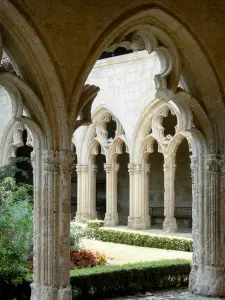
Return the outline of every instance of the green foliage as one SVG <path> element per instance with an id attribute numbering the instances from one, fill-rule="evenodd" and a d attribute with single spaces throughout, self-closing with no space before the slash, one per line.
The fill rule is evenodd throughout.
<path id="1" fill-rule="evenodd" d="M 26 162 L 30 163 L 30 158 L 24 157 L 12 157 L 10 160 L 10 162 L 8 164 L 1 167 L 0 168 L 0 181 L 4 180 L 5 178 L 10 177 L 15 178 L 16 175 L 19 174 L 26 178 L 28 177 L 27 172 L 19 168 L 18 169 L 18 164 L 21 163 Z"/>
<path id="2" fill-rule="evenodd" d="M 32 199 L 31 188 L 26 185 L 22 186 L 17 186 L 13 178 L 5 178 L 0 184 L 0 277 L 15 283 L 22 282 L 22 280 L 26 275 L 28 271 L 26 267 L 26 263 L 32 244 L 32 207 L 31 203 Z"/>
<path id="3" fill-rule="evenodd" d="M 175 287 L 188 284 L 188 279 L 190 271 L 190 262 L 185 260 L 166 260 L 164 261 L 156 261 L 141 263 L 130 264 L 119 266 L 103 266 L 71 271 L 71 283 L 73 295 L 73 300 L 86 299 L 99 299 L 115 295 L 130 295 L 139 292 L 145 292 L 156 289 Z"/>
<path id="4" fill-rule="evenodd" d="M 97 233 L 98 229 L 104 226 L 104 221 L 102 220 L 96 220 L 98 219 L 94 220 L 87 221 L 86 226 L 86 237 L 89 238 L 94 238 L 95 240 L 96 231 Z"/>
<path id="5" fill-rule="evenodd" d="M 131 232 L 127 231 L 128 232 L 116 230 L 103 228 L 94 229 L 89 227 L 89 224 L 87 227 L 87 236 L 105 242 L 111 242 L 115 243 L 145 247 L 164 249 L 171 250 L 184 251 L 191 252 L 193 251 L 192 246 L 192 239 L 175 237 L 168 237 L 157 235 L 143 234 Z"/>
<path id="6" fill-rule="evenodd" d="M 75 251 L 79 251 L 80 250 L 82 246 L 81 241 L 84 236 L 85 238 L 86 233 L 85 228 L 84 228 L 81 226 L 76 224 L 72 224 L 71 222 L 70 233 L 70 246 L 71 250 Z"/>

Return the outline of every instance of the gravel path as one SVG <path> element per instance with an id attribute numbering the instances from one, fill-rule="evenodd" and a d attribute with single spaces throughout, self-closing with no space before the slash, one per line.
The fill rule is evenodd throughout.
<path id="1" fill-rule="evenodd" d="M 94 251 L 98 251 L 105 254 L 106 256 L 112 264 L 123 264 L 144 261 L 151 261 L 165 259 L 192 259 L 192 253 L 188 252 L 168 250 L 151 248 L 126 245 L 118 244 L 107 242 L 103 242 L 95 240 L 87 239 L 82 240 L 83 247 Z"/>

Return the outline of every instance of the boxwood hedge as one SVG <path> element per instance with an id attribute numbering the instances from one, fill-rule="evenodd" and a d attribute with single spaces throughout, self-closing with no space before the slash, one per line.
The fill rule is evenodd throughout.
<path id="1" fill-rule="evenodd" d="M 118 295 L 131 295 L 139 292 L 141 293 L 158 289 L 165 288 L 176 287 L 188 284 L 188 280 L 190 271 L 190 262 L 183 260 L 166 260 L 168 261 L 153 262 L 139 263 L 120 266 L 106 266 L 96 267 L 89 269 L 75 270 L 71 272 L 71 283 L 73 296 L 73 300 L 94 299 L 101 299 L 106 297 L 110 297 Z"/>
<path id="2" fill-rule="evenodd" d="M 134 232 L 116 230 L 100 227 L 98 227 L 97 222 L 91 222 L 87 222 L 87 234 L 90 238 L 94 238 L 98 240 L 106 242 L 110 242 L 122 244 L 133 245 L 143 247 L 157 248 L 162 249 L 182 251 L 193 252 L 192 243 L 192 239 L 188 238 L 173 237 L 149 234 L 142 234 Z"/>

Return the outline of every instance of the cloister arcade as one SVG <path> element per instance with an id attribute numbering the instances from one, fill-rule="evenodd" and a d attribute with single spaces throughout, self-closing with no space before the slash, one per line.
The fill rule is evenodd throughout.
<path id="1" fill-rule="evenodd" d="M 96 183 L 106 180 L 106 198 L 104 218 L 105 226 L 115 226 L 127 223 L 131 229 L 147 229 L 153 224 L 154 197 L 158 193 L 156 207 L 163 208 L 162 226 L 165 231 L 173 232 L 179 229 L 179 203 L 185 191 L 185 207 L 191 209 L 193 253 L 189 285 L 191 292 L 211 296 L 225 296 L 225 285 L 224 168 L 224 134 L 225 118 L 223 73 L 212 57 L 217 61 L 217 55 L 210 57 L 210 52 L 181 18 L 170 12 L 170 4 L 148 5 L 146 1 L 133 1 L 123 6 L 112 2 L 112 10 L 105 10 L 105 18 L 99 18 L 99 10 L 82 3 L 84 16 L 80 11 L 62 26 L 54 18 L 45 24 L 46 14 L 30 12 L 29 4 L 23 12 L 20 1 L 1 0 L 0 9 L 0 59 L 5 52 L 11 61 L 10 67 L 2 61 L 0 69 L 0 84 L 12 102 L 12 111 L 1 134 L 0 147 L 0 166 L 5 165 L 16 154 L 17 148 L 24 146 L 23 131 L 27 132 L 26 145 L 33 148 L 32 156 L 34 195 L 34 279 L 31 300 L 72 300 L 69 270 L 69 240 L 71 196 L 71 174 L 74 167 L 76 153 L 77 191 L 77 206 L 76 219 L 81 222 L 99 217 L 96 207 L 96 195 L 101 193 Z M 136 56 L 149 62 L 141 73 L 134 62 L 129 76 L 120 76 L 115 81 L 109 69 L 99 80 L 117 83 L 113 99 L 117 104 L 122 102 L 118 92 L 123 82 L 130 86 L 123 107 L 127 113 L 126 118 L 106 104 L 111 100 L 106 97 L 105 102 L 98 110 L 94 110 L 94 99 L 108 94 L 88 79 L 97 60 L 104 52 L 111 52 L 120 47 L 129 50 L 128 60 Z M 129 190 L 125 205 L 120 207 L 118 184 L 124 176 L 124 169 L 127 173 L 126 186 Z M 151 84 L 151 89 L 146 91 L 144 98 L 139 97 L 139 90 L 134 90 L 133 80 L 137 82 L 138 78 Z M 66 21 L 70 9 L 63 10 L 61 3 L 53 9 L 60 10 L 56 15 Z M 88 14 L 94 8 L 90 20 L 93 24 L 86 32 L 82 31 Z M 132 106 L 135 114 L 131 120 L 128 115 Z M 98 179 L 97 163 L 102 174 Z M 192 24 L 194 29 L 198 21 L 198 17 Z M 78 8 L 72 7 L 71 12 L 78 12 Z M 55 26 L 61 26 L 55 31 L 50 29 Z M 148 84 L 143 84 L 140 89 L 145 89 Z M 37 11 L 45 8 L 41 4 Z M 147 55 L 156 59 L 148 60 Z M 133 77 L 134 70 L 139 76 Z M 54 14 L 52 9 L 48 9 L 50 14 Z"/>

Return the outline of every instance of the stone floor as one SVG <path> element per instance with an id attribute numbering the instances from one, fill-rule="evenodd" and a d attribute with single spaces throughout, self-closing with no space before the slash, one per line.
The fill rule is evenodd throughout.
<path id="1" fill-rule="evenodd" d="M 158 300 L 217 300 L 222 299 L 224 300 L 225 298 L 211 298 L 190 294 L 187 289 L 178 289 L 176 290 L 160 291 L 156 292 L 148 293 L 149 295 L 147 296 L 143 295 L 129 296 L 131 297 L 111 298 L 111 299 L 112 300 Z M 105 300 L 110 300 L 110 299 L 104 299 Z"/>

